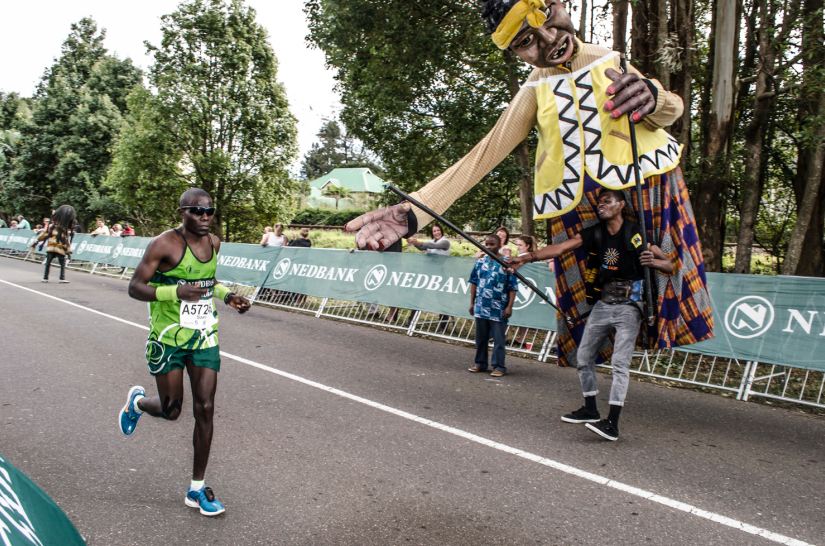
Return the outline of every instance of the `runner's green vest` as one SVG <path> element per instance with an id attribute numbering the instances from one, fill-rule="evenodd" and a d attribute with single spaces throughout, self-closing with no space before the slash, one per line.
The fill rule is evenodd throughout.
<path id="1" fill-rule="evenodd" d="M 176 347 L 195 350 L 218 346 L 218 323 L 217 310 L 214 311 L 215 322 L 213 326 L 203 331 L 180 327 L 180 301 L 153 301 L 149 304 L 150 316 L 150 329 L 149 340 Z M 208 291 L 203 300 L 212 299 L 217 265 L 217 254 L 213 248 L 212 255 L 209 261 L 201 262 L 192 252 L 187 243 L 182 260 L 171 270 L 166 272 L 156 271 L 148 284 L 154 287 L 184 283 L 205 287 Z"/>

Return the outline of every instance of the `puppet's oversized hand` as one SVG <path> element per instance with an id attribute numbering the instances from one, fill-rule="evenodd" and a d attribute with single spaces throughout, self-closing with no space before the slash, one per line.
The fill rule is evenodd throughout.
<path id="1" fill-rule="evenodd" d="M 407 234 L 409 230 L 408 221 L 408 215 L 411 205 L 407 202 L 368 212 L 350 221 L 345 227 L 346 232 L 356 232 L 356 244 L 359 249 L 382 250 L 388 247 Z"/>
<path id="2" fill-rule="evenodd" d="M 607 89 L 607 94 L 613 97 L 605 103 L 604 109 L 611 113 L 611 117 L 617 118 L 632 111 L 632 118 L 634 122 L 639 122 L 648 114 L 652 113 L 656 105 L 656 101 L 652 91 L 646 82 L 636 74 L 631 72 L 621 73 L 613 69 L 607 69 L 604 74 L 614 82 Z"/>

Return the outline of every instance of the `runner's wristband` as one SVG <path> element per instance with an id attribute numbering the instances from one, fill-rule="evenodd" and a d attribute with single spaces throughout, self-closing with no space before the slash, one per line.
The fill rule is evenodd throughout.
<path id="1" fill-rule="evenodd" d="M 177 295 L 177 285 L 164 285 L 156 288 L 155 296 L 157 301 L 180 301 Z"/>
<path id="2" fill-rule="evenodd" d="M 226 302 L 226 298 L 231 292 L 229 288 L 221 284 L 216 283 L 213 290 L 214 296 Z"/>

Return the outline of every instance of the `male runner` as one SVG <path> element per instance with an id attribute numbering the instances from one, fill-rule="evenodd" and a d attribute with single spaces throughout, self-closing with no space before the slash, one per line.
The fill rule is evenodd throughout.
<path id="1" fill-rule="evenodd" d="M 195 420 L 193 476 L 185 501 L 187 506 L 199 509 L 203 516 L 217 516 L 225 511 L 224 505 L 203 482 L 210 451 L 213 428 L 214 399 L 220 362 L 217 312 L 214 307 L 213 294 L 242 314 L 250 308 L 250 302 L 216 282 L 215 276 L 220 240 L 209 232 L 215 211 L 210 195 L 202 189 L 192 188 L 182 194 L 178 203 L 183 225 L 163 233 L 151 241 L 129 284 L 129 296 L 149 303 L 150 327 L 146 353 L 150 374 L 156 378 L 158 396 L 147 398 L 143 387 L 135 386 L 130 389 L 126 403 L 119 415 L 119 427 L 125 436 L 132 435 L 143 412 L 172 421 L 179 417 L 183 398 L 183 371 L 185 367 L 190 379 Z"/>

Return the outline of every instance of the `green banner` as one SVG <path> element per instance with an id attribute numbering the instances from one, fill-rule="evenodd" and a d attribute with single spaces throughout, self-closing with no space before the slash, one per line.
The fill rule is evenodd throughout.
<path id="1" fill-rule="evenodd" d="M 36 234 L 31 230 L 22 230 L 6 228 L 0 228 L 0 248 L 17 251 L 27 251 L 32 244 L 36 241 Z"/>
<path id="2" fill-rule="evenodd" d="M 85 544 L 81 536 L 66 515 L 45 492 L 21 472 L 0 456 L 0 543 L 13 546 L 47 546 L 51 545 L 72 546 Z"/>
<path id="3" fill-rule="evenodd" d="M 346 250 L 269 247 L 248 244 L 222 243 L 217 275 L 222 281 L 332 298 L 421 310 L 457 316 L 469 316 L 468 280 L 473 264 L 473 259 L 406 253 L 351 252 Z M 715 338 L 683 349 L 713 355 L 825 370 L 825 360 L 819 351 L 825 351 L 825 279 L 800 277 L 717 274 L 710 273 L 708 279 L 715 319 Z M 130 267 L 137 265 L 150 239 L 140 238 L 93 237 L 79 233 L 74 239 L 74 259 Z M 521 282 L 511 324 L 550 330 L 556 329 L 555 312 Z M 34 241 L 34 232 L 0 228 L 0 248 L 25 251 Z M 530 264 L 519 271 L 553 299 L 554 278 L 544 264 Z"/>
<path id="4" fill-rule="evenodd" d="M 262 286 L 265 280 L 275 263 L 278 255 L 278 248 L 266 247 L 255 245 L 223 242 L 221 244 L 216 275 L 219 281 L 256 286 Z"/>
<path id="5" fill-rule="evenodd" d="M 432 255 L 366 252 L 353 252 L 342 250 L 294 248 L 289 247 L 281 249 L 271 275 L 263 287 L 323 297 L 382 304 L 390 306 L 428 311 L 459 316 L 469 316 L 469 277 L 475 261 L 471 258 L 460 258 Z M 511 324 L 546 329 L 555 329 L 555 315 L 544 301 L 520 283 Z M 547 293 L 552 294 L 551 275 L 546 265 L 530 264 L 519 271 Z"/>
<path id="6" fill-rule="evenodd" d="M 689 346 L 689 350 L 712 355 L 723 355 L 740 359 L 825 370 L 825 280 L 818 278 L 782 276 L 768 276 L 710 273 L 708 280 L 714 311 L 714 339 Z"/>

